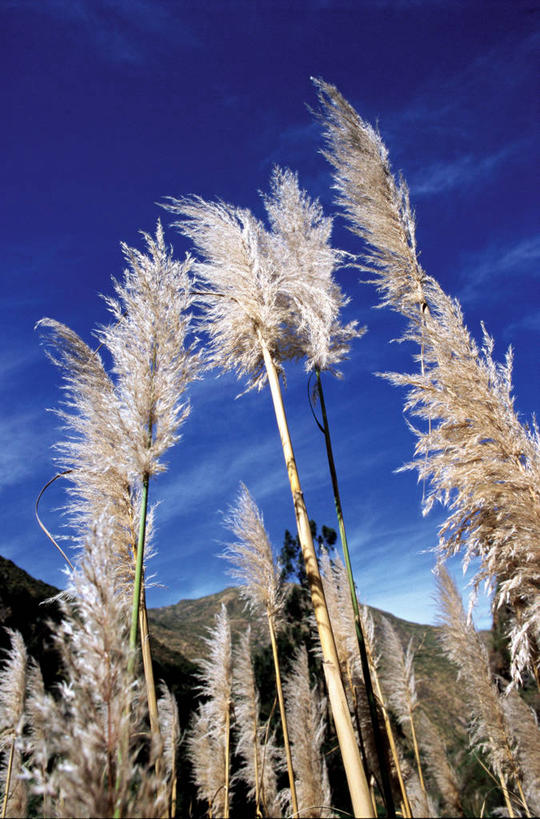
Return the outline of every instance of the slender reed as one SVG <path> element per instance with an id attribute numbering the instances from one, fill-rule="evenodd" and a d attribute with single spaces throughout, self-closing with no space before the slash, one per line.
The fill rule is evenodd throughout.
<path id="1" fill-rule="evenodd" d="M 240 593 L 246 600 L 253 612 L 265 616 L 268 625 L 271 642 L 276 681 L 276 686 L 282 726 L 292 808 L 294 813 L 298 813 L 298 804 L 289 738 L 287 717 L 284 700 L 276 634 L 285 604 L 285 591 L 273 555 L 270 541 L 264 526 L 263 517 L 246 487 L 242 483 L 235 507 L 230 510 L 225 522 L 227 526 L 237 538 L 235 542 L 228 544 L 222 556 L 229 560 L 234 565 L 228 572 L 242 583 Z"/>
<path id="2" fill-rule="evenodd" d="M 414 219 L 405 180 L 395 181 L 381 136 L 359 116 L 334 86 L 316 79 L 329 162 L 334 166 L 335 188 L 351 229 L 367 243 L 362 268 L 374 275 L 382 303 L 407 317 L 408 323 L 403 339 L 413 341 L 420 349 L 421 373 L 386 375 L 392 383 L 409 389 L 405 407 L 426 423 L 426 431 L 417 430 L 416 461 L 405 467 L 418 469 L 419 479 L 430 484 L 424 502 L 426 514 L 437 501 L 449 506 L 450 514 L 440 533 L 438 552 L 443 557 L 462 552 L 465 568 L 474 557 L 480 559 L 475 581 L 476 589 L 486 580 L 495 588 L 493 607 L 509 604 L 515 617 L 510 636 L 513 681 L 519 685 L 526 670 L 538 675 L 540 623 L 537 603 L 540 580 L 540 560 L 535 535 L 540 525 L 540 437 L 535 423 L 528 427 L 521 424 L 513 406 L 511 375 L 512 351 L 501 366 L 493 360 L 493 341 L 485 331 L 481 350 L 466 329 L 460 308 L 420 266 L 417 256 Z"/>
<path id="3" fill-rule="evenodd" d="M 279 373 L 284 360 L 303 355 L 303 347 L 299 346 L 293 318 L 290 293 L 294 291 L 295 285 L 287 266 L 280 267 L 270 249 L 271 241 L 263 226 L 247 211 L 221 203 L 209 203 L 197 197 L 171 201 L 166 207 L 184 217 L 177 225 L 196 245 L 202 258 L 195 269 L 206 286 L 204 326 L 210 337 L 211 361 L 217 366 L 249 377 L 248 388 L 261 388 L 268 379 L 291 489 L 299 538 L 301 545 L 324 657 L 324 668 L 330 701 L 354 810 L 359 815 L 372 816 L 368 783 L 361 761 L 339 669 L 339 664 L 305 505 L 295 460 L 279 383 Z"/>

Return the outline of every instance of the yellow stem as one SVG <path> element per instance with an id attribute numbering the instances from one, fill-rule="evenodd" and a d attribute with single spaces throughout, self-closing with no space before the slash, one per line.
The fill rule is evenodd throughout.
<path id="1" fill-rule="evenodd" d="M 499 770 L 497 773 L 499 781 L 504 798 L 508 811 L 510 818 L 514 819 L 515 815 L 511 802 L 506 782 L 502 774 Z"/>
<path id="2" fill-rule="evenodd" d="M 230 704 L 228 704 L 226 716 L 225 737 L 225 794 L 224 815 L 224 819 L 229 819 L 229 778 L 230 756 Z"/>
<path id="3" fill-rule="evenodd" d="M 409 705 L 409 710 L 411 730 L 412 737 L 415 757 L 421 787 L 423 792 L 427 801 L 427 793 L 423 776 L 418 744 L 417 740 L 412 708 Z"/>
<path id="4" fill-rule="evenodd" d="M 15 737 L 13 737 L 11 744 L 7 771 L 6 776 L 5 792 L 4 796 L 2 812 L 2 819 L 5 819 L 6 815 L 10 787 L 14 756 L 15 748 Z"/>
<path id="5" fill-rule="evenodd" d="M 401 770 L 397 749 L 388 713 L 382 693 L 377 672 L 372 661 L 371 655 L 368 650 L 368 656 L 370 661 L 374 686 L 375 694 L 380 705 L 383 716 L 385 727 L 394 764 L 400 787 L 404 809 L 403 814 L 408 819 L 412 819 L 412 812 Z"/>
<path id="6" fill-rule="evenodd" d="M 156 691 L 151 654 L 148 619 L 145 595 L 144 580 L 143 579 L 139 612 L 139 626 L 142 657 L 148 704 L 150 724 L 152 734 L 157 738 L 160 733 Z"/>
<path id="7" fill-rule="evenodd" d="M 345 694 L 334 637 L 330 621 L 308 517 L 298 474 L 283 403 L 277 370 L 269 350 L 259 330 L 259 338 L 266 368 L 292 494 L 299 539 L 304 559 L 323 657 L 323 664 L 329 699 L 348 784 L 354 815 L 369 818 L 374 816 L 371 803 L 369 787 L 361 759 Z"/>
<path id="8" fill-rule="evenodd" d="M 268 612 L 268 619 L 275 671 L 276 681 L 276 687 L 281 718 L 288 774 L 293 812 L 293 815 L 298 815 L 298 806 L 297 797 L 288 731 L 288 727 L 281 680 L 281 677 L 275 630 L 274 618 Z"/>

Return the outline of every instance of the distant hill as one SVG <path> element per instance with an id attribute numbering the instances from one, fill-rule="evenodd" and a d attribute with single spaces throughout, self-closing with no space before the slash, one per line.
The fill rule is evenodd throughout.
<path id="1" fill-rule="evenodd" d="M 255 645 L 262 646 L 268 639 L 265 624 L 252 616 L 246 609 L 237 587 L 229 587 L 222 591 L 202 598 L 181 600 L 176 604 L 152 609 L 148 612 L 151 634 L 161 642 L 169 646 L 194 662 L 207 655 L 208 649 L 204 639 L 208 636 L 208 629 L 214 625 L 215 617 L 224 603 L 227 607 L 233 636 L 241 633 L 251 624 Z M 414 665 L 419 698 L 423 702 L 430 717 L 452 734 L 456 732 L 455 717 L 462 711 L 462 699 L 454 668 L 441 652 L 437 636 L 439 628 L 428 625 L 422 625 L 403 620 L 387 612 L 371 608 L 377 628 L 383 616 L 391 622 L 406 647 L 411 637 L 416 652 Z"/>
<path id="2" fill-rule="evenodd" d="M 0 649 L 10 647 L 10 641 L 4 627 L 15 629 L 21 632 L 29 653 L 40 663 L 47 685 L 58 680 L 59 659 L 52 646 L 54 625 L 60 618 L 60 611 L 57 602 L 47 602 L 61 592 L 57 588 L 34 578 L 11 561 L 0 555 L 0 627 Z M 193 693 L 196 683 L 195 675 L 197 667 L 167 641 L 163 643 L 158 634 L 152 636 L 152 650 L 156 680 L 163 679 L 176 695 L 179 702 L 181 715 L 186 715 L 184 727 L 193 704 Z"/>
<path id="3" fill-rule="evenodd" d="M 205 640 L 223 603 L 227 608 L 234 636 L 244 631 L 251 624 L 255 644 L 261 647 L 267 643 L 266 626 L 247 611 L 236 587 L 230 587 L 215 594 L 192 600 L 181 600 L 176 604 L 148 610 L 156 678 L 165 680 L 174 690 L 184 707 L 180 713 L 190 712 L 196 679 L 197 661 L 206 655 L 208 650 Z M 51 630 L 46 621 L 53 623 L 60 617 L 57 603 L 43 603 L 59 593 L 58 589 L 32 577 L 9 560 L 0 556 L 0 624 L 21 630 L 31 654 L 39 660 L 49 681 L 53 681 L 57 673 L 58 661 L 51 647 Z M 464 730 L 457 724 L 462 710 L 462 698 L 454 669 L 441 653 L 438 644 L 436 627 L 412 623 L 376 609 L 371 609 L 377 625 L 383 615 L 390 620 L 406 646 L 412 637 L 416 651 L 415 666 L 418 694 L 428 713 L 443 728 L 448 736 L 462 735 Z M 9 644 L 5 630 L 0 629 L 0 646 L 5 647 Z"/>

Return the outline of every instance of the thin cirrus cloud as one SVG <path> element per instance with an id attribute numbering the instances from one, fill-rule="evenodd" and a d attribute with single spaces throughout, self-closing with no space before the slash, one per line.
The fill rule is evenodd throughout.
<path id="1" fill-rule="evenodd" d="M 154 0 L 106 0 L 98 7 L 93 0 L 44 0 L 37 4 L 32 0 L 8 0 L 8 8 L 38 12 L 77 28 L 78 33 L 94 44 L 98 53 L 110 62 L 132 64 L 144 63 L 151 51 L 154 37 L 165 38 L 185 47 L 197 47 L 200 42 L 191 28 L 184 23 L 177 25 L 167 4 Z"/>
<path id="2" fill-rule="evenodd" d="M 454 159 L 436 161 L 410 175 L 409 184 L 412 194 L 418 197 L 437 195 L 458 188 L 462 189 L 477 186 L 483 179 L 488 179 L 493 170 L 506 161 L 517 150 L 517 146 L 508 146 L 499 151 L 484 157 L 478 157 L 471 154 L 462 155 Z"/>
<path id="3" fill-rule="evenodd" d="M 531 280 L 538 277 L 538 264 L 540 260 L 540 233 L 513 242 L 502 244 L 498 242 L 491 244 L 476 253 L 467 255 L 463 261 L 459 277 L 465 283 L 459 290 L 458 297 L 462 303 L 485 301 L 489 294 L 499 297 L 501 288 L 514 290 L 517 277 Z M 487 281 L 491 287 L 486 288 Z"/>

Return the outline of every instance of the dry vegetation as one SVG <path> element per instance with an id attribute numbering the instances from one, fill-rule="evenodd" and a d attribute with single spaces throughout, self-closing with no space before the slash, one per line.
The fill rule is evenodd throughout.
<path id="1" fill-rule="evenodd" d="M 145 235 L 145 252 L 124 246 L 127 268 L 107 302 L 112 321 L 97 331 L 100 347 L 93 351 L 69 328 L 49 318 L 39 322 L 52 360 L 63 372 L 65 401 L 59 413 L 67 435 L 58 445 L 58 469 L 70 482 L 66 512 L 79 540 L 54 637 L 61 664 L 60 681 L 49 687 L 16 631 L 1 673 L 0 695 L 2 816 L 172 816 L 177 815 L 330 816 L 344 810 L 356 816 L 486 815 L 531 816 L 540 813 L 540 739 L 534 714 L 519 694 L 526 685 L 537 684 L 540 639 L 539 600 L 540 447 L 537 427 L 523 427 L 513 408 L 510 355 L 502 366 L 492 359 L 493 342 L 485 332 L 481 350 L 467 330 L 459 305 L 420 267 L 406 182 L 394 178 L 382 140 L 331 85 L 316 80 L 328 158 L 334 167 L 338 201 L 360 242 L 357 265 L 374 277 L 382 303 L 406 317 L 403 339 L 418 346 L 418 372 L 385 376 L 407 390 L 405 409 L 419 420 L 413 466 L 426 484 L 426 512 L 437 502 L 449 508 L 438 546 L 441 650 L 456 668 L 465 713 L 457 713 L 456 698 L 442 687 L 437 696 L 424 697 L 435 652 L 396 629 L 396 623 L 359 609 L 350 565 L 326 418 L 325 434 L 345 561 L 329 554 L 317 555 L 294 455 L 280 383 L 287 362 L 300 359 L 317 378 L 322 403 L 321 371 L 335 371 L 362 330 L 339 319 L 346 300 L 334 275 L 347 258 L 330 244 L 331 223 L 289 170 L 276 169 L 264 201 L 266 224 L 247 210 L 194 196 L 167 202 L 181 232 L 193 241 L 195 255 L 179 262 L 172 257 L 159 222 L 155 237 Z M 157 700 L 145 599 L 144 568 L 152 537 L 151 483 L 190 412 L 184 391 L 208 367 L 234 371 L 247 390 L 269 386 L 291 490 L 311 610 L 302 624 L 303 643 L 284 653 L 284 631 L 291 626 L 287 592 L 257 505 L 244 485 L 225 522 L 234 536 L 224 555 L 248 605 L 254 630 L 233 647 L 230 619 L 245 617 L 238 604 L 219 609 L 200 665 L 198 707 L 183 739 L 176 700 L 165 686 Z M 507 608 L 510 667 L 509 685 L 492 675 L 487 654 L 442 563 L 453 554 L 480 559 L 476 583 L 491 583 L 494 609 Z M 262 700 L 253 646 L 271 646 L 273 695 Z M 486 771 L 472 797 L 466 781 L 472 760 Z M 193 777 L 199 806 L 179 805 L 188 777 Z M 158 634 L 164 635 L 168 620 L 163 612 L 154 619 Z M 183 650 L 191 638 L 186 631 L 177 646 Z M 194 341 L 194 312 L 201 341 Z"/>

